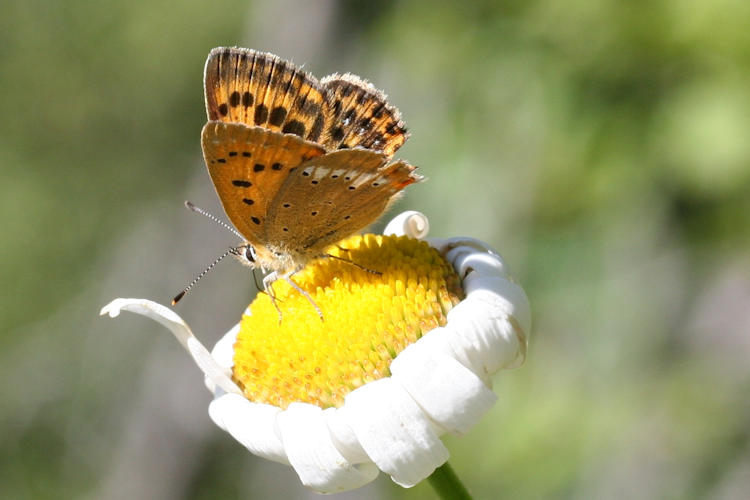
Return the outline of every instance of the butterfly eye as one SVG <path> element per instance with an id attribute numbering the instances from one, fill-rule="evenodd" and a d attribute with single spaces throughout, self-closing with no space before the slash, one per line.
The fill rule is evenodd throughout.
<path id="1" fill-rule="evenodd" d="M 256 257 L 256 253 L 254 247 L 250 245 L 249 244 L 246 248 L 244 256 L 251 263 L 255 263 Z"/>

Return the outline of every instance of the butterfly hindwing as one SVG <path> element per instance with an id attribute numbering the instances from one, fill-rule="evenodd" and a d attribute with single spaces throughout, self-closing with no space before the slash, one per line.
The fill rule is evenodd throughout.
<path id="1" fill-rule="evenodd" d="M 260 126 L 272 131 L 294 134 L 314 142 L 322 142 L 324 132 L 330 129 L 331 114 L 326 92 L 314 77 L 297 68 L 291 63 L 271 54 L 238 48 L 216 48 L 211 51 L 207 60 L 204 73 L 204 83 L 207 113 L 210 120 L 241 123 L 251 126 Z"/>
<path id="2" fill-rule="evenodd" d="M 401 120 L 399 110 L 388 104 L 384 94 L 366 81 L 352 74 L 339 75 L 335 74 L 324 78 L 321 83 L 328 92 L 333 114 L 331 129 L 327 135 L 328 139 L 324 145 L 330 150 L 359 147 L 382 152 L 390 158 L 404 143 L 408 137 L 405 125 Z"/>
<path id="3" fill-rule="evenodd" d="M 214 185 L 225 211 L 231 222 L 249 243 L 262 244 L 266 241 L 268 211 L 281 187 L 294 168 L 314 157 L 324 154 L 324 148 L 293 135 L 275 133 L 259 127 L 249 127 L 242 124 L 211 121 L 204 126 L 202 133 L 202 144 L 205 162 Z"/>
<path id="4" fill-rule="evenodd" d="M 267 235 L 270 240 L 282 242 L 282 246 L 295 248 L 300 255 L 306 255 L 310 258 L 319 256 L 324 248 L 370 225 L 383 213 L 392 199 L 408 185 L 422 178 L 414 172 L 415 168 L 405 162 L 387 163 L 388 159 L 383 153 L 359 149 L 337 151 L 313 158 L 298 166 L 284 182 L 269 209 Z"/>

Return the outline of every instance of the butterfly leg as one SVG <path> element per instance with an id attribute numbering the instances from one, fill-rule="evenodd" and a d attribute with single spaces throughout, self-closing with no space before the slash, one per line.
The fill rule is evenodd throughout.
<path id="1" fill-rule="evenodd" d="M 272 287 L 272 283 L 278 279 L 278 276 L 276 272 L 272 272 L 264 277 L 262 281 L 264 290 L 268 295 L 277 311 L 279 316 L 279 325 L 282 320 L 282 312 L 277 302 L 275 294 Z"/>
<path id="2" fill-rule="evenodd" d="M 324 321 L 324 317 L 321 310 L 310 295 L 291 279 L 291 276 L 297 272 L 297 269 L 295 271 L 287 274 L 281 277 L 286 281 L 297 291 L 306 298 L 315 309 L 319 316 L 322 322 Z"/>
<path id="3" fill-rule="evenodd" d="M 382 275 L 382 272 L 365 267 L 349 259 L 334 255 L 330 254 L 325 254 L 320 257 L 323 258 L 329 258 L 340 261 L 345 262 L 354 266 L 369 273 L 377 275 Z"/>
<path id="4" fill-rule="evenodd" d="M 282 320 L 282 312 L 277 303 L 276 298 L 273 292 L 272 285 L 273 282 L 279 279 L 283 279 L 298 292 L 307 299 L 314 308 L 322 321 L 324 320 L 323 314 L 321 310 L 310 295 L 290 278 L 299 270 L 294 271 L 280 276 L 274 271 L 263 278 L 263 284 L 264 288 L 269 295 L 273 303 L 279 314 L 279 324 Z"/>

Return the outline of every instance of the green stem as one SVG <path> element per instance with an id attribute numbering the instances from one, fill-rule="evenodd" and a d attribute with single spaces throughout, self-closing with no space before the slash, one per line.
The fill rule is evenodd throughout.
<path id="1" fill-rule="evenodd" d="M 429 476 L 428 480 L 437 493 L 442 499 L 449 500 L 471 500 L 471 496 L 466 488 L 461 482 L 448 462 L 438 468 Z"/>

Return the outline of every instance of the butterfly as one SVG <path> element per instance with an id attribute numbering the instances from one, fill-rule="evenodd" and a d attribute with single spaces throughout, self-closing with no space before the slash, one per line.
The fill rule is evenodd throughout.
<path id="1" fill-rule="evenodd" d="M 291 276 L 311 260 L 323 256 L 327 247 L 365 228 L 376 220 L 408 185 L 422 180 L 415 167 L 402 160 L 392 161 L 393 154 L 409 137 L 398 110 L 386 102 L 386 96 L 366 81 L 352 74 L 334 74 L 319 80 L 275 55 L 242 48 L 215 48 L 209 54 L 204 71 L 205 99 L 208 121 L 202 131 L 202 148 L 207 168 L 226 215 L 245 240 L 240 258 L 249 266 L 273 272 L 269 280 Z"/>

